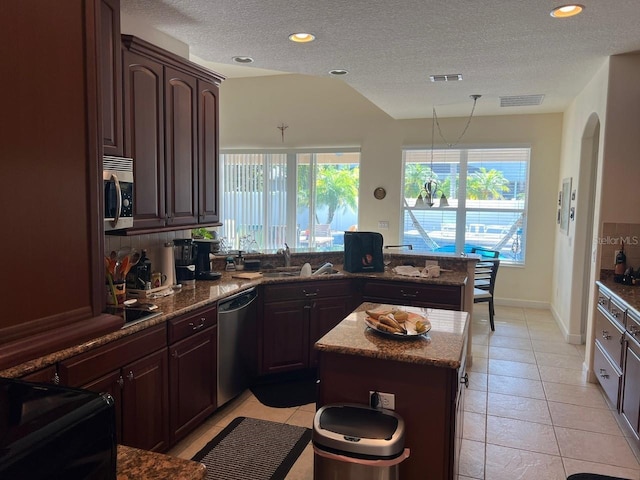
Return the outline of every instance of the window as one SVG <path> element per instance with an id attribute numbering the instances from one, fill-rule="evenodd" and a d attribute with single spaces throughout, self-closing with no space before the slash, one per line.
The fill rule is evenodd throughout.
<path id="1" fill-rule="evenodd" d="M 239 249 L 247 251 L 262 251 L 280 248 L 286 243 L 292 247 L 324 250 L 343 249 L 343 231 L 357 228 L 357 207 L 360 153 L 356 151 L 323 151 L 312 152 L 272 152 L 225 153 L 221 155 L 221 177 L 222 181 L 221 208 L 225 244 L 228 249 Z"/>
<path id="2" fill-rule="evenodd" d="M 470 252 L 474 246 L 498 250 L 504 263 L 524 264 L 526 249 L 526 205 L 530 148 L 477 148 L 472 149 L 434 149 L 432 157 L 430 149 L 404 149 L 403 154 L 404 176 L 404 197 L 403 206 L 404 226 L 401 243 L 411 243 L 417 252 Z M 437 190 L 430 202 L 424 189 L 429 177 L 437 181 Z M 446 198 L 447 206 L 441 206 L 442 196 Z"/>

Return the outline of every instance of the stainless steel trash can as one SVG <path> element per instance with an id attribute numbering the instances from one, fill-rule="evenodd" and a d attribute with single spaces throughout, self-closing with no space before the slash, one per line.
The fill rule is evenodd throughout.
<path id="1" fill-rule="evenodd" d="M 331 404 L 320 408 L 316 413 L 314 419 L 312 436 L 314 452 L 314 480 L 345 480 L 349 479 L 368 480 L 397 480 L 399 476 L 399 464 L 409 456 L 409 449 L 404 448 L 405 427 L 403 419 L 393 411 L 374 409 L 364 405 L 348 404 Z"/>

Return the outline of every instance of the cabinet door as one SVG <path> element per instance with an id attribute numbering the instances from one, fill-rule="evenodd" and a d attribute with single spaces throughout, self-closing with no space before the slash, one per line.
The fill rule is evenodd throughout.
<path id="1" fill-rule="evenodd" d="M 123 142 L 122 93 L 122 74 L 120 28 L 120 0 L 100 0 L 100 28 L 99 37 L 100 59 L 99 57 L 102 101 L 102 123 L 104 155 L 122 156 L 124 151 Z"/>
<path id="2" fill-rule="evenodd" d="M 169 438 L 168 431 L 168 419 L 169 415 L 168 398 L 167 349 L 165 348 L 121 368 L 124 376 L 122 422 L 122 444 L 146 450 L 164 451 L 167 447 Z"/>
<path id="3" fill-rule="evenodd" d="M 216 407 L 217 349 L 217 327 L 214 326 L 170 346 L 169 373 L 170 402 L 171 406 L 170 419 L 171 444 L 182 438 L 200 424 Z"/>
<path id="4" fill-rule="evenodd" d="M 199 223 L 219 223 L 218 183 L 218 154 L 219 150 L 218 123 L 219 108 L 218 99 L 218 87 L 214 84 L 198 80 L 198 106 L 199 172 Z"/>
<path id="5" fill-rule="evenodd" d="M 623 376 L 623 391 L 621 403 L 621 414 L 626 419 L 636 436 L 638 438 L 640 410 L 640 347 L 627 340 L 626 347 L 625 366 Z"/>
<path id="6" fill-rule="evenodd" d="M 197 117 L 196 113 L 197 83 L 195 78 L 177 70 L 165 67 L 165 100 L 166 130 L 165 128 L 167 187 L 167 225 L 192 225 L 197 223 L 197 191 L 198 187 L 197 142 Z"/>
<path id="7" fill-rule="evenodd" d="M 146 57 L 124 50 L 123 54 L 124 72 L 124 85 L 125 137 L 125 155 L 133 158 L 135 182 L 134 189 L 134 228 L 141 229 L 165 226 L 166 207 L 165 188 L 164 123 L 163 69 L 162 65 Z"/>
<path id="8" fill-rule="evenodd" d="M 310 333 L 309 356 L 309 367 L 315 367 L 318 363 L 318 355 L 314 347 L 315 342 L 325 335 L 346 317 L 351 311 L 349 307 L 350 301 L 350 297 L 339 297 L 337 298 L 328 298 L 315 300 L 310 305 L 311 310 Z"/>
<path id="9" fill-rule="evenodd" d="M 262 373 L 273 373 L 306 368 L 308 364 L 309 320 L 309 309 L 306 301 L 291 301 L 264 304 L 263 333 L 263 358 Z"/>
<path id="10" fill-rule="evenodd" d="M 1 2 L 0 29 L 3 33 L 2 61 L 6 69 L 2 75 L 2 138 L 0 203 L 3 207 L 1 218 L 4 234 L 0 240 L 0 252 L 16 251 L 15 237 L 7 233 L 35 231 L 60 233 L 48 235 L 44 249 L 42 235 L 20 235 L 20 251 L 30 254 L 4 254 L 0 279 L 2 310 L 0 319 L 0 370 L 73 345 L 67 333 L 75 328 L 73 322 L 91 323 L 91 317 L 100 315 L 104 308 L 104 297 L 98 290 L 104 283 L 104 269 L 101 258 L 103 247 L 99 204 L 101 179 L 98 172 L 101 139 L 97 106 L 100 101 L 97 78 L 98 66 L 95 25 L 99 18 L 92 1 L 48 2 L 44 0 L 23 2 Z M 38 292 L 37 301 L 29 301 L 21 286 L 34 285 L 34 272 L 51 261 L 51 251 L 64 262 L 63 270 L 69 273 L 69 281 L 53 281 Z M 21 341 L 39 335 L 38 342 Z M 17 354 L 5 355 L 14 348 Z"/>
<path id="11" fill-rule="evenodd" d="M 82 388 L 91 391 L 101 393 L 108 393 L 114 398 L 116 414 L 116 429 L 118 443 L 122 438 L 122 396 L 123 378 L 120 370 L 116 370 L 105 375 L 87 384 L 82 386 Z"/>

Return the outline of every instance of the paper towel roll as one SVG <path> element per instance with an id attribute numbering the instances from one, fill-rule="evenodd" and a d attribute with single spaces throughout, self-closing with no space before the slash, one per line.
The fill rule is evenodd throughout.
<path id="1" fill-rule="evenodd" d="M 166 279 L 163 285 L 169 285 L 167 286 L 175 285 L 176 281 L 175 266 L 174 251 L 172 242 L 166 242 L 164 246 L 160 248 L 160 252 L 158 266 L 158 271 L 160 271 L 166 275 Z"/>

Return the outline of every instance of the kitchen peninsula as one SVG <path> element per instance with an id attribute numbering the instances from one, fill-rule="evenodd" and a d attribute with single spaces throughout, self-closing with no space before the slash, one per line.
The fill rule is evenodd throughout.
<path id="1" fill-rule="evenodd" d="M 392 305 L 364 303 L 315 344 L 319 357 L 319 387 L 318 408 L 328 404 L 343 403 L 369 404 L 369 392 L 374 391 L 395 394 L 395 411 L 404 419 L 406 428 L 406 447 L 412 451 L 410 457 L 400 464 L 400 478 L 407 480 L 428 478 L 433 479 L 457 479 L 459 452 L 462 435 L 464 392 L 468 379 L 465 369 L 470 320 L 467 312 L 411 307 L 398 307 L 404 310 L 426 316 L 433 327 L 426 337 L 397 340 L 369 329 L 365 324 L 366 310 L 389 309 Z"/>

